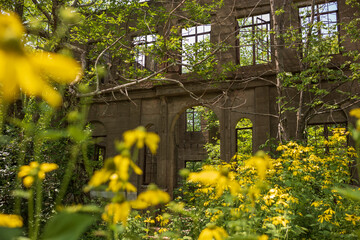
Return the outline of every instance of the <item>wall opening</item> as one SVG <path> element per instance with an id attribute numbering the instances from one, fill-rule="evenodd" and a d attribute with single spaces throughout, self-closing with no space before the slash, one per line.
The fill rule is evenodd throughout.
<path id="1" fill-rule="evenodd" d="M 243 118 L 238 121 L 235 131 L 236 135 L 236 153 L 240 155 L 252 155 L 253 151 L 252 149 L 253 147 L 253 125 L 250 119 L 246 118 Z"/>
<path id="2" fill-rule="evenodd" d="M 176 168 L 176 173 L 178 173 L 180 169 L 187 168 L 193 171 L 199 169 L 205 160 L 214 159 L 219 159 L 220 157 L 219 121 L 215 113 L 209 108 L 201 106 L 194 106 L 186 109 L 181 113 L 175 125 L 175 147 L 174 152 Z M 182 179 L 178 176 L 177 183 L 179 184 Z"/>
<path id="3" fill-rule="evenodd" d="M 151 183 L 156 183 L 157 169 L 157 157 L 151 153 L 150 149 L 145 145 L 143 153 L 144 153 L 142 165 L 143 172 L 142 179 L 142 185 L 148 185 Z M 155 132 L 156 134 L 155 128 L 153 124 L 149 124 L 146 128 L 148 132 Z"/>

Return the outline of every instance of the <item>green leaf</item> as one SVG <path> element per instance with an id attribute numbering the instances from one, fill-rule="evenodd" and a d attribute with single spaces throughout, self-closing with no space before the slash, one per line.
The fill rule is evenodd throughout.
<path id="1" fill-rule="evenodd" d="M 360 201 L 360 191 L 356 190 L 355 190 L 352 188 L 341 189 L 339 188 L 335 188 L 336 192 L 337 191 L 342 195 L 347 198 L 349 198 L 356 201 Z"/>
<path id="2" fill-rule="evenodd" d="M 20 228 L 12 228 L 0 227 L 0 232 L 1 240 L 13 240 L 20 236 L 22 232 L 22 229 Z"/>
<path id="3" fill-rule="evenodd" d="M 45 225 L 44 232 L 42 236 L 42 240 L 77 240 L 85 231 L 89 226 L 95 222 L 96 218 L 92 216 L 84 214 L 76 213 L 61 213 L 56 215 Z"/>

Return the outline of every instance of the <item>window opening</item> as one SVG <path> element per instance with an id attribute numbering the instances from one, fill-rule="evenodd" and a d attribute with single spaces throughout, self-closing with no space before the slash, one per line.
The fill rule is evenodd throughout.
<path id="1" fill-rule="evenodd" d="M 197 132 L 201 131 L 201 113 L 193 108 L 188 108 L 186 111 L 186 131 L 189 132 Z"/>
<path id="2" fill-rule="evenodd" d="M 271 61 L 270 23 L 270 12 L 265 14 L 252 16 L 246 18 L 242 18 L 238 19 L 239 32 L 238 37 L 239 47 L 238 51 L 239 63 L 242 66 L 247 66 L 251 65 L 260 64 L 270 63 Z"/>
<path id="3" fill-rule="evenodd" d="M 188 65 L 195 61 L 197 53 L 198 53 L 205 50 L 203 45 L 200 44 L 206 42 L 210 41 L 211 26 L 209 23 L 208 25 L 204 25 L 192 27 L 186 29 L 182 29 L 182 65 L 183 63 L 181 70 L 182 73 L 187 73 L 191 70 L 185 65 Z"/>
<path id="4" fill-rule="evenodd" d="M 152 154 L 149 148 L 145 146 L 144 149 L 144 161 L 143 168 L 144 172 L 143 173 L 143 184 L 146 185 L 150 184 L 151 183 L 155 183 L 156 179 L 157 171 L 157 160 L 156 156 Z"/>
<path id="5" fill-rule="evenodd" d="M 156 40 L 156 36 L 153 34 L 149 35 L 147 35 L 135 37 L 133 41 L 135 52 L 135 56 L 136 68 L 141 70 L 146 69 L 152 71 L 156 71 L 156 67 L 157 65 L 154 58 L 151 53 L 152 48 Z"/>
<path id="6" fill-rule="evenodd" d="M 199 161 L 193 161 L 189 160 L 191 161 L 185 161 L 185 168 L 191 171 L 191 172 L 195 172 L 200 171 L 203 165 L 203 162 Z"/>
<path id="7" fill-rule="evenodd" d="M 303 42 L 309 41 L 308 36 L 311 29 L 311 37 L 314 42 L 321 41 L 323 42 L 326 41 L 326 44 L 331 47 L 329 48 L 330 54 L 334 54 L 339 53 L 338 14 L 338 6 L 336 1 L 334 2 L 329 2 L 321 4 L 314 4 L 314 21 L 311 27 L 311 18 L 312 8 L 311 6 L 301 7 L 300 6 L 299 11 L 301 26 L 301 31 Z"/>
<path id="8" fill-rule="evenodd" d="M 236 152 L 239 154 L 252 154 L 252 144 L 253 126 L 251 120 L 246 118 L 242 118 L 237 124 L 236 127 Z"/>
<path id="9" fill-rule="evenodd" d="M 331 146 L 329 147 L 326 143 L 333 134 L 334 129 L 339 128 L 343 128 L 347 129 L 347 124 L 345 123 L 332 124 L 326 123 L 328 124 L 308 125 L 306 128 L 305 132 L 307 140 L 307 144 L 308 146 L 312 146 L 316 149 L 317 153 L 324 154 L 328 154 L 335 146 Z M 347 144 L 347 143 L 341 146 L 336 146 L 336 148 L 337 148 L 341 147 L 346 148 Z"/>
<path id="10" fill-rule="evenodd" d="M 89 145 L 88 154 L 90 160 L 94 161 L 95 165 L 100 164 L 100 166 L 104 163 L 106 154 L 106 148 L 102 142 L 105 140 L 103 139 L 107 136 L 95 136 L 93 137 L 94 143 Z"/>

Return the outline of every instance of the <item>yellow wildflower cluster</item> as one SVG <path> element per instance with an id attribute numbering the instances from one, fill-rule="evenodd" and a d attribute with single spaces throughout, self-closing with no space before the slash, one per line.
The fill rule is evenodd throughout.
<path id="1" fill-rule="evenodd" d="M 45 178 L 45 173 L 52 171 L 58 168 L 58 165 L 54 163 L 46 163 L 38 164 L 40 163 L 33 161 L 35 162 L 32 162 L 28 165 L 21 166 L 18 175 L 19 178 L 23 178 L 23 182 L 24 186 L 28 188 L 32 186 L 33 183 L 36 178 L 41 180 Z"/>
<path id="2" fill-rule="evenodd" d="M 21 217 L 17 215 L 9 214 L 0 214 L 0 227 L 15 228 L 22 227 L 23 225 L 23 221 Z"/>
<path id="3" fill-rule="evenodd" d="M 81 68 L 78 63 L 74 60 L 58 54 L 43 52 L 31 52 L 26 50 L 22 41 L 22 37 L 24 34 L 24 29 L 20 21 L 16 15 L 12 13 L 0 13 L 0 90 L 1 98 L 6 102 L 11 102 L 18 98 L 20 90 L 28 96 L 37 96 L 42 98 L 54 107 L 61 105 L 62 99 L 59 93 L 49 84 L 49 80 L 62 84 L 67 84 L 72 82 L 81 75 Z"/>
<path id="4" fill-rule="evenodd" d="M 283 225 L 281 226 L 286 227 L 289 222 L 284 216 L 276 216 L 271 218 L 268 220 L 272 222 L 272 224 L 277 225 Z"/>

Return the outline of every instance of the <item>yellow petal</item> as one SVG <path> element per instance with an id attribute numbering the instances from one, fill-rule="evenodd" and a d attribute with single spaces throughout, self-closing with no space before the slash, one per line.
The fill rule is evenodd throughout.
<path id="1" fill-rule="evenodd" d="M 42 163 L 40 167 L 41 170 L 45 172 L 49 172 L 57 169 L 58 167 L 58 165 L 54 163 Z"/>
<path id="2" fill-rule="evenodd" d="M 17 82 L 15 71 L 14 61 L 15 63 L 16 61 L 16 54 L 6 54 L 4 51 L 0 50 L 0 93 L 2 97 L 5 101 L 10 102 L 14 101 L 18 96 L 19 92 L 19 88 Z"/>
<path id="3" fill-rule="evenodd" d="M 40 73 L 45 75 L 51 78 L 51 80 L 55 81 L 62 84 L 66 84 L 71 83 L 75 80 L 78 75 L 81 75 L 81 67 L 75 60 L 65 56 L 59 54 L 44 52 L 38 52 L 32 56 L 31 60 L 40 72 Z"/>
<path id="4" fill-rule="evenodd" d="M 147 134 L 145 139 L 145 143 L 149 148 L 153 155 L 154 154 L 155 154 L 158 147 L 158 144 L 160 140 L 160 138 L 157 134 L 150 132 L 148 133 Z"/>
<path id="5" fill-rule="evenodd" d="M 44 179 L 45 177 L 45 172 L 41 170 L 38 172 L 38 178 L 40 179 Z"/>
<path id="6" fill-rule="evenodd" d="M 0 45 L 6 44 L 10 41 L 20 41 L 24 33 L 24 28 L 19 18 L 13 13 L 9 13 L 11 14 L 0 14 Z"/>
<path id="7" fill-rule="evenodd" d="M 353 116 L 359 119 L 360 119 L 360 108 L 355 108 L 357 109 L 352 109 L 350 112 L 350 116 Z"/>
<path id="8" fill-rule="evenodd" d="M 51 87 L 45 85 L 42 91 L 41 96 L 47 103 L 53 107 L 57 107 L 61 106 L 62 102 L 62 98 L 60 94 Z"/>
<path id="9" fill-rule="evenodd" d="M 23 57 L 19 57 L 17 60 L 15 71 L 17 81 L 22 92 L 23 92 L 27 95 L 32 96 L 41 96 L 43 87 L 47 85 L 47 83 L 41 79 L 39 75 L 35 73 L 34 68 L 29 62 L 27 58 L 24 55 Z"/>
<path id="10" fill-rule="evenodd" d="M 32 176 L 28 176 L 24 178 L 23 181 L 24 186 L 28 188 L 31 187 L 34 181 L 34 178 Z"/>
<path id="11" fill-rule="evenodd" d="M 15 228 L 22 227 L 23 225 L 23 221 L 21 217 L 17 215 L 9 214 L 11 215 L 5 214 L 1 214 L 0 212 L 0 227 Z"/>
<path id="12" fill-rule="evenodd" d="M 18 177 L 21 178 L 26 176 L 29 175 L 30 171 L 31 171 L 31 167 L 26 165 L 25 166 L 21 166 L 20 169 L 19 174 L 18 172 Z"/>

